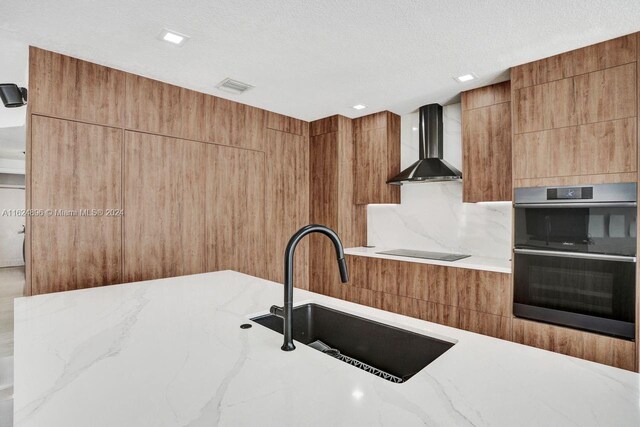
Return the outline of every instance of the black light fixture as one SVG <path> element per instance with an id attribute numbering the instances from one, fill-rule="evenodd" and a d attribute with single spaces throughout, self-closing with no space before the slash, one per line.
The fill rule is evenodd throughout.
<path id="1" fill-rule="evenodd" d="M 27 89 L 23 87 L 19 87 L 15 84 L 6 83 L 4 84 L 0 84 L 0 97 L 5 107 L 10 108 L 20 107 L 26 105 L 27 99 Z"/>

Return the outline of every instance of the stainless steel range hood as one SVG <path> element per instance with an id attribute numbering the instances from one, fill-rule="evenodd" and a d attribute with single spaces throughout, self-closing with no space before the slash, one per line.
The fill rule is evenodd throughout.
<path id="1" fill-rule="evenodd" d="M 396 185 L 401 185 L 405 183 L 424 182 L 432 182 L 458 180 L 462 178 L 462 173 L 443 159 L 443 110 L 441 105 L 437 104 L 430 104 L 420 108 L 419 113 L 419 117 L 420 121 L 419 126 L 419 160 L 393 178 L 386 182 L 389 184 Z"/>

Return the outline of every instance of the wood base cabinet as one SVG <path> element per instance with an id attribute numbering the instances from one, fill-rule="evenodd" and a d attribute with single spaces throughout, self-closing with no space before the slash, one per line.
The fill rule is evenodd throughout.
<path id="1" fill-rule="evenodd" d="M 473 270 L 358 256 L 346 256 L 350 277 L 350 283 L 344 286 L 330 276 L 325 293 L 331 296 L 389 311 L 482 334 L 504 339 L 511 339 L 510 274 Z"/>
<path id="2" fill-rule="evenodd" d="M 551 351 L 629 370 L 635 371 L 636 344 L 633 342 L 562 327 L 515 318 L 513 318 L 513 341 L 519 343 Z"/>

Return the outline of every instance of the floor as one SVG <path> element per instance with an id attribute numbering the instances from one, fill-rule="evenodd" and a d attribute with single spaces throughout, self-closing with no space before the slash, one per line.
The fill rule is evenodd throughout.
<path id="1" fill-rule="evenodd" d="M 14 298 L 22 296 L 25 282 L 25 278 L 24 267 L 8 267 L 4 268 L 0 268 L 0 427 L 7 427 L 13 424 L 13 319 L 13 302 Z"/>

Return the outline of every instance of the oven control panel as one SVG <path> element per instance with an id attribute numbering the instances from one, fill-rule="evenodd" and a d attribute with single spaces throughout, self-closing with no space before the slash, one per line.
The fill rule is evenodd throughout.
<path id="1" fill-rule="evenodd" d="M 547 188 L 547 200 L 561 200 L 584 199 L 593 199 L 593 187 L 560 187 L 558 188 Z"/>

